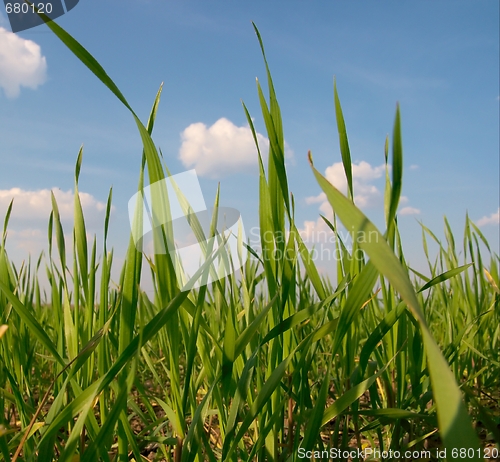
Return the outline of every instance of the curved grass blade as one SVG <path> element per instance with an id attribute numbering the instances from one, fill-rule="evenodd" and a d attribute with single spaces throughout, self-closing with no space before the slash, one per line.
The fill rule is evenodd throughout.
<path id="1" fill-rule="evenodd" d="M 336 85 L 336 80 L 334 77 L 334 98 L 335 108 L 341 155 L 342 161 L 347 181 L 349 198 L 354 199 L 353 189 L 352 168 L 351 156 L 343 113 Z"/>
<path id="2" fill-rule="evenodd" d="M 479 443 L 473 429 L 459 389 L 449 365 L 443 356 L 428 327 L 407 273 L 381 234 L 365 215 L 347 198 L 317 171 L 313 164 L 311 155 L 309 155 L 312 170 L 316 179 L 334 210 L 346 228 L 367 233 L 368 238 L 360 242 L 360 246 L 369 256 L 370 260 L 380 273 L 384 275 L 405 301 L 419 323 L 427 355 L 429 371 L 438 413 L 439 428 L 445 446 L 451 454 L 452 448 L 470 448 L 479 449 Z M 479 456 L 470 460 L 480 460 Z"/>
<path id="3" fill-rule="evenodd" d="M 459 274 L 464 271 L 468 268 L 474 264 L 470 263 L 450 270 L 443 273 L 435 277 L 429 281 L 423 286 L 418 290 L 419 293 L 424 291 L 435 285 L 445 281 Z"/>

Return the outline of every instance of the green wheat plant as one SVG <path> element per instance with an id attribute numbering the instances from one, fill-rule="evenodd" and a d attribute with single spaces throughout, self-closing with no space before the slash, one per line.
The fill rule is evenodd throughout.
<path id="1" fill-rule="evenodd" d="M 137 249 L 132 234 L 118 284 L 111 283 L 114 254 L 108 236 L 112 191 L 108 197 L 103 246 L 98 250 L 95 238 L 89 241 L 78 190 L 84 149 L 78 152 L 75 171 L 73 244 L 69 252 L 55 196 L 48 222 L 48 253 L 17 267 L 9 258 L 6 247 L 12 202 L 5 216 L 0 255 L 0 460 L 11 461 L 217 461 L 296 461 L 309 451 L 377 448 L 382 451 L 429 450 L 430 460 L 439 460 L 438 451 L 446 450 L 448 460 L 462 459 L 460 450 L 467 451 L 467 460 L 482 460 L 484 454 L 496 454 L 500 440 L 498 394 L 500 326 L 499 259 L 475 224 L 466 216 L 462 249 L 445 219 L 445 243 L 422 223 L 422 248 L 428 263 L 427 275 L 413 270 L 405 260 L 396 214 L 403 185 L 403 149 L 400 111 L 397 107 L 391 143 L 386 139 L 385 230 L 378 230 L 355 204 L 350 153 L 346 127 L 336 83 L 333 92 L 341 155 L 348 186 L 346 197 L 317 170 L 309 152 L 310 171 L 332 206 L 333 220 L 323 217 L 336 241 L 336 281 L 322 277 L 294 219 L 294 198 L 285 167 L 285 138 L 280 109 L 260 32 L 254 27 L 265 65 L 268 96 L 257 80 L 257 94 L 270 145 L 266 165 L 251 115 L 242 104 L 255 140 L 259 172 L 257 191 L 262 249 L 256 251 L 239 239 L 238 252 L 250 252 L 238 278 L 233 273 L 208 285 L 182 291 L 176 279 L 176 261 L 164 250 L 174 237 L 168 222 L 155 237 L 155 252 L 151 258 Z M 88 51 L 54 22 L 46 25 L 121 102 L 135 120 L 144 148 L 138 156 L 138 191 L 171 175 L 152 139 L 162 88 L 157 92 L 148 121 L 144 125 L 110 77 Z M 200 243 L 216 234 L 215 214 L 207 237 L 195 219 L 190 223 Z M 340 225 L 369 239 L 354 240 L 350 249 L 338 230 Z M 155 292 L 150 298 L 141 288 L 142 270 L 150 272 Z M 154 205 L 168 211 L 166 189 Z M 48 289 L 41 288 L 40 273 L 47 275 Z M 142 223 L 141 207 L 137 207 L 134 224 Z M 437 255 L 430 255 L 428 241 L 437 244 Z M 219 206 L 220 192 L 216 190 L 214 210 Z"/>

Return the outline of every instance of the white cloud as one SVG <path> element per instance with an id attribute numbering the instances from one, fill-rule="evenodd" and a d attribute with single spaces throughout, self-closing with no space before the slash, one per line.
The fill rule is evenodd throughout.
<path id="1" fill-rule="evenodd" d="M 13 188 L 9 190 L 0 190 L 0 215 L 5 213 L 12 199 L 14 199 L 12 214 L 12 219 L 40 219 L 47 220 L 52 209 L 51 194 L 51 190 L 45 189 L 35 191 L 25 190 L 18 188 Z M 72 190 L 64 191 L 54 188 L 52 191 L 56 199 L 60 215 L 62 220 L 72 219 L 73 215 L 74 201 L 74 194 Z M 81 191 L 79 194 L 84 214 L 89 215 L 96 213 L 102 214 L 106 208 L 106 204 L 97 200 L 90 194 Z"/>
<path id="2" fill-rule="evenodd" d="M 365 160 L 352 164 L 354 199 L 355 204 L 360 208 L 383 207 L 383 195 L 372 182 L 384 176 L 385 172 L 385 165 L 372 166 Z M 333 232 L 320 216 L 316 221 L 305 221 L 299 231 L 304 241 L 309 247 L 317 246 L 326 257 L 334 247 Z M 338 162 L 327 168 L 324 174 L 328 181 L 345 194 L 347 194 L 347 180 L 342 162 Z M 319 210 L 328 220 L 333 221 L 333 212 L 324 192 L 318 195 L 307 197 L 304 202 L 309 205 L 319 203 Z M 399 210 L 399 215 L 410 215 L 419 214 L 421 210 L 406 205 Z M 347 243 L 348 237 L 347 231 L 342 236 L 342 227 L 337 229 L 343 241 Z M 400 200 L 401 205 L 407 204 L 409 200 L 407 196 L 401 195 Z M 339 228 L 340 222 L 336 222 Z"/>
<path id="3" fill-rule="evenodd" d="M 35 89 L 40 85 L 44 83 L 46 79 L 46 58 L 42 56 L 40 46 L 33 41 L 24 39 L 0 26 L 0 85 L 8 98 L 14 98 L 19 95 L 21 86 Z"/>
<path id="4" fill-rule="evenodd" d="M 408 206 L 400 209 L 398 213 L 400 214 L 398 215 L 414 215 L 419 214 L 422 212 L 418 209 L 410 206 Z"/>
<path id="5" fill-rule="evenodd" d="M 381 177 L 385 171 L 385 164 L 373 168 L 368 162 L 362 161 L 357 163 L 352 164 L 353 187 L 354 193 L 354 200 L 357 206 L 364 208 L 372 207 L 378 205 L 381 201 L 382 195 L 378 188 L 372 184 L 372 181 Z M 338 162 L 326 168 L 325 176 L 331 184 L 332 184 L 345 194 L 347 194 L 347 180 L 342 162 Z M 311 204 L 317 202 L 322 202 L 326 200 L 324 193 L 319 194 L 321 195 L 306 198 L 306 203 Z"/>
<path id="6" fill-rule="evenodd" d="M 357 206 L 363 208 L 373 207 L 382 204 L 382 193 L 371 183 L 382 176 L 385 171 L 385 164 L 373 168 L 366 160 L 352 164 L 354 199 Z M 330 229 L 320 216 L 316 221 L 305 221 L 303 226 L 299 231 L 306 243 L 321 246 L 327 244 L 324 250 L 333 248 L 331 240 L 333 235 Z M 327 180 L 345 194 L 347 194 L 347 180 L 342 162 L 338 162 L 328 167 L 325 171 L 325 176 Z M 331 221 L 333 218 L 333 212 L 324 192 L 316 196 L 307 197 L 305 201 L 307 205 L 318 203 L 321 214 Z"/>
<path id="7" fill-rule="evenodd" d="M 38 255 L 44 248 L 47 242 L 47 231 L 36 228 L 28 228 L 17 230 L 9 228 L 7 232 L 7 240 L 8 244 L 14 244 L 15 249 L 20 249 L 34 256 Z"/>
<path id="8" fill-rule="evenodd" d="M 413 164 L 409 166 L 410 170 L 415 170 L 419 169 L 419 166 L 417 164 Z"/>
<path id="9" fill-rule="evenodd" d="M 330 239 L 334 236 L 331 230 L 324 220 L 320 217 L 315 221 L 304 221 L 303 227 L 298 229 L 302 239 L 306 244 L 310 248 L 318 244 L 323 244 L 328 243 Z M 333 216 L 332 212 L 331 207 L 327 215 L 324 214 L 330 222 L 333 220 Z"/>
<path id="10" fill-rule="evenodd" d="M 323 192 L 316 196 L 311 196 L 306 198 L 305 201 L 307 205 L 308 205 L 316 203 L 321 203 L 327 200 L 326 196 L 327 195 Z"/>
<path id="11" fill-rule="evenodd" d="M 496 212 L 492 213 L 488 216 L 484 216 L 477 221 L 477 225 L 479 226 L 483 226 L 491 224 L 494 225 L 499 225 L 500 223 L 500 207 Z"/>
<path id="12" fill-rule="evenodd" d="M 7 244 L 8 248 L 15 250 L 17 257 L 24 260 L 26 253 L 37 255 L 47 248 L 47 227 L 52 206 L 50 189 L 45 189 L 34 191 L 13 188 L 9 190 L 0 190 L 0 217 L 5 217 L 9 204 L 13 198 L 13 205 L 7 233 Z M 87 232 L 87 237 L 90 243 L 95 233 L 99 234 L 102 230 L 106 208 L 106 204 L 98 200 L 88 193 L 80 192 L 79 194 L 83 210 Z M 67 250 L 72 248 L 72 235 L 74 200 L 74 192 L 70 190 L 65 191 L 55 188 L 52 191 L 56 199 L 64 231 Z"/>
<path id="13" fill-rule="evenodd" d="M 219 178 L 228 174 L 256 168 L 258 164 L 258 156 L 251 129 L 246 126 L 238 127 L 226 118 L 221 118 L 209 127 L 201 122 L 191 124 L 181 133 L 182 143 L 179 154 L 180 159 L 185 167 L 195 168 L 198 175 L 213 178 Z M 257 139 L 263 156 L 267 156 L 269 143 L 266 137 L 257 132 Z M 288 159 L 293 155 L 285 143 L 285 155 Z"/>

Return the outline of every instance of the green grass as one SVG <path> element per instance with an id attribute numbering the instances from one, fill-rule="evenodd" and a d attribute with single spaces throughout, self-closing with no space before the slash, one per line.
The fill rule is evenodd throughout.
<path id="1" fill-rule="evenodd" d="M 174 259 L 159 252 L 149 259 L 137 250 L 131 237 L 118 288 L 110 282 L 114 256 L 107 238 L 112 196 L 110 192 L 104 226 L 104 248 L 88 239 L 77 186 L 84 152 L 77 154 L 72 252 L 68 252 L 55 198 L 48 228 L 49 249 L 46 256 L 16 267 L 6 254 L 6 237 L 11 207 L 7 213 L 0 249 L 0 305 L 2 312 L 0 335 L 0 459 L 5 461 L 144 460 L 151 453 L 156 460 L 189 461 L 289 461 L 300 460 L 298 451 L 377 447 L 380 451 L 432 450 L 432 460 L 441 460 L 436 451 L 446 449 L 449 460 L 462 459 L 460 449 L 469 451 L 466 460 L 481 460 L 479 449 L 498 450 L 500 420 L 498 395 L 500 322 L 498 259 L 475 224 L 467 216 L 461 246 L 445 220 L 445 243 L 422 224 L 422 245 L 428 264 L 427 276 L 416 272 L 406 263 L 397 223 L 397 210 L 403 183 L 403 154 L 399 108 L 395 117 L 391 157 L 386 139 L 385 232 L 379 231 L 355 205 L 347 130 L 336 85 L 334 99 L 341 154 L 348 183 L 347 198 L 317 171 L 309 154 L 312 173 L 334 210 L 334 220 L 325 220 L 337 238 L 336 282 L 321 277 L 294 221 L 294 202 L 285 167 L 284 136 L 280 110 L 260 35 L 255 27 L 266 66 L 268 98 L 257 81 L 257 91 L 269 140 L 268 165 L 264 165 L 250 114 L 242 105 L 255 138 L 259 167 L 259 218 L 263 249 L 246 262 L 238 279 L 232 275 L 196 290 L 182 292 L 177 285 Z M 79 43 L 53 22 L 47 25 L 132 113 L 144 146 L 137 189 L 169 176 L 151 138 L 161 93 L 160 87 L 147 124 L 142 123 L 105 71 Z M 355 240 L 350 251 L 337 233 L 337 223 L 368 239 Z M 153 280 L 154 298 L 141 291 L 141 267 L 145 260 Z M 154 239 L 157 250 L 172 238 L 173 229 L 166 225 Z M 43 271 L 48 277 L 49 291 L 42 291 L 38 278 Z M 429 255 L 427 241 L 437 243 L 438 255 Z M 137 223 L 143 222 L 138 208 Z"/>

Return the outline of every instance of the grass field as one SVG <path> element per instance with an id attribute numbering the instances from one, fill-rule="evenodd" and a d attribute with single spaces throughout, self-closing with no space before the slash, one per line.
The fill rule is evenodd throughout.
<path id="1" fill-rule="evenodd" d="M 111 284 L 113 249 L 107 239 L 111 192 L 104 227 L 104 248 L 96 248 L 96 241 L 88 239 L 77 187 L 83 152 L 76 162 L 73 245 L 68 253 L 56 200 L 48 225 L 49 252 L 16 268 L 5 250 L 11 208 L 7 213 L 0 249 L 0 338 L 0 459 L 7 461 L 93 461 L 97 460 L 248 461 L 343 460 L 362 460 L 351 451 L 355 448 L 380 461 L 373 450 L 385 451 L 385 460 L 445 460 L 497 459 L 500 436 L 500 319 L 499 260 L 476 225 L 467 216 L 461 237 L 445 222 L 445 241 L 441 243 L 432 231 L 422 226 L 422 248 L 429 264 L 425 276 L 407 266 L 398 229 L 397 210 L 402 188 L 403 156 L 399 108 L 395 116 L 392 139 L 386 141 L 385 231 L 379 231 L 353 202 L 354 195 L 348 138 L 336 87 L 334 98 L 341 152 L 348 185 L 347 198 L 314 168 L 313 156 L 309 154 L 311 170 L 334 211 L 333 220 L 324 219 L 337 239 L 336 281 L 321 277 L 294 221 L 294 201 L 286 177 L 282 118 L 268 69 L 268 97 L 257 87 L 270 148 L 268 164 L 264 166 L 259 148 L 259 214 L 262 249 L 246 261 L 239 276 L 232 275 L 188 292 L 179 290 L 173 258 L 161 251 L 148 258 L 137 250 L 131 238 L 118 286 Z M 151 137 L 161 92 L 156 96 L 149 120 L 143 125 L 119 90 L 94 58 L 54 22 L 48 26 L 126 107 L 135 119 L 144 148 L 137 189 L 164 179 L 167 171 Z M 146 270 L 152 274 L 154 298 L 141 291 L 141 278 Z M 340 239 L 337 226 L 341 224 L 357 237 L 349 247 Z M 165 226 L 157 239 L 171 240 L 172 230 Z M 41 290 L 40 274 L 47 274 L 49 291 Z M 436 256 L 427 251 L 428 241 L 439 247 Z M 420 457 L 406 452 L 429 451 Z M 249 125 L 253 129 L 252 119 L 244 105 Z M 265 59 L 261 37 L 255 30 Z"/>

